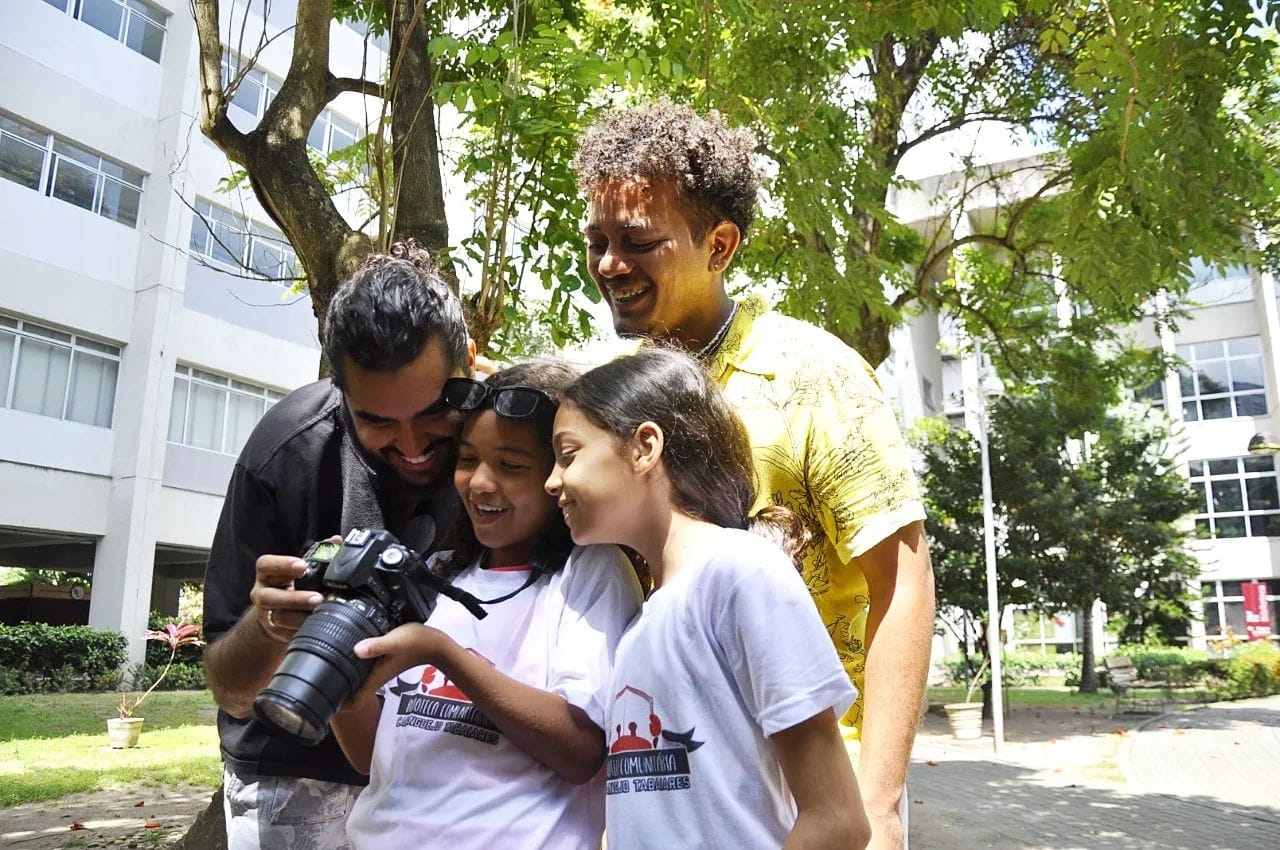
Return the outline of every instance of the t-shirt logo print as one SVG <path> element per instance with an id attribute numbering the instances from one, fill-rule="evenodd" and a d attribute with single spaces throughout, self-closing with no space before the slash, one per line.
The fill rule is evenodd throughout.
<path id="1" fill-rule="evenodd" d="M 664 728 L 652 698 L 642 690 L 628 684 L 615 696 L 611 716 L 614 721 L 606 763 L 607 795 L 689 789 L 691 785 L 689 754 L 701 747 L 704 742 L 695 740 L 692 726 L 687 732 L 675 732 Z"/>
<path id="2" fill-rule="evenodd" d="M 493 745 L 498 743 L 500 735 L 493 723 L 473 705 L 464 692 L 436 667 L 427 665 L 418 679 L 398 677 L 388 689 L 388 695 L 398 697 L 400 701 L 397 709 L 396 726 L 417 728 L 430 732 L 442 732 Z M 492 662 L 473 650 L 469 650 L 474 655 L 492 666 Z"/>

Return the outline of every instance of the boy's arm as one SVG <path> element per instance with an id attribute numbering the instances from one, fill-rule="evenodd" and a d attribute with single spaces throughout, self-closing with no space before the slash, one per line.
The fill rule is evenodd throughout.
<path id="1" fill-rule="evenodd" d="M 905 785 L 912 744 L 921 714 L 930 655 L 935 611 L 934 581 L 922 524 L 914 521 L 855 559 L 866 577 L 871 603 L 867 621 L 865 683 L 859 781 L 874 834 L 871 846 L 877 850 L 901 850 L 905 843 L 899 808 Z"/>
<path id="2" fill-rule="evenodd" d="M 366 775 L 370 773 L 374 745 L 383 703 L 381 696 L 371 695 L 357 701 L 351 701 L 336 714 L 331 724 L 332 732 L 351 765 L 359 772 Z"/>
<path id="3" fill-rule="evenodd" d="M 870 836 L 870 829 L 862 804 L 858 787 L 832 709 L 827 709 L 814 717 L 774 734 L 770 739 L 797 806 L 797 820 L 784 846 L 784 850 L 827 848 L 834 850 L 858 850 L 865 847 Z"/>

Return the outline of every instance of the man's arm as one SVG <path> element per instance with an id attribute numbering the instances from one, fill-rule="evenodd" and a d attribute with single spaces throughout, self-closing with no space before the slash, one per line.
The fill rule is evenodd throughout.
<path id="1" fill-rule="evenodd" d="M 873 834 L 870 848 L 902 848 L 903 827 L 897 810 L 904 790 L 911 749 L 920 717 L 928 671 L 935 613 L 934 579 L 922 522 L 914 522 L 902 528 L 854 560 L 866 578 L 871 601 L 865 637 L 865 683 L 859 783 Z"/>
<path id="2" fill-rule="evenodd" d="M 298 557 L 265 553 L 288 552 L 304 542 L 287 539 L 272 490 L 240 464 L 235 465 L 206 568 L 204 610 L 205 632 L 211 640 L 205 654 L 206 679 L 217 704 L 234 717 L 247 717 L 251 711 L 253 698 L 279 665 L 286 644 L 308 610 L 318 604 L 319 594 L 288 591 L 294 577 L 303 571 Z"/>

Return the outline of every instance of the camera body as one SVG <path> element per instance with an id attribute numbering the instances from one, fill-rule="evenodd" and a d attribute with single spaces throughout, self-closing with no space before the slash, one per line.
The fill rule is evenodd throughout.
<path id="1" fill-rule="evenodd" d="M 275 732 L 312 746 L 324 738 L 335 713 L 367 679 L 375 660 L 356 658 L 353 647 L 363 639 L 379 636 L 404 623 L 424 622 L 434 609 L 438 594 L 442 593 L 462 603 L 479 619 L 486 615 L 476 599 L 433 573 L 419 554 L 401 544 L 386 530 L 352 529 L 341 543 L 326 541 L 312 544 L 302 556 L 308 570 L 294 582 L 295 589 L 321 592 L 327 598 L 311 612 L 286 648 L 284 659 L 266 687 L 254 699 L 255 716 Z"/>

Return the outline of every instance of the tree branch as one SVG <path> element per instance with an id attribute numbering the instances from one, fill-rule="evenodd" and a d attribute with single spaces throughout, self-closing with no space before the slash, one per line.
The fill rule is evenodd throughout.
<path id="1" fill-rule="evenodd" d="M 380 99 L 386 99 L 386 90 L 383 85 L 366 79 L 359 78 L 337 77 L 330 75 L 328 82 L 326 94 L 330 101 L 343 92 L 353 92 Z"/>

